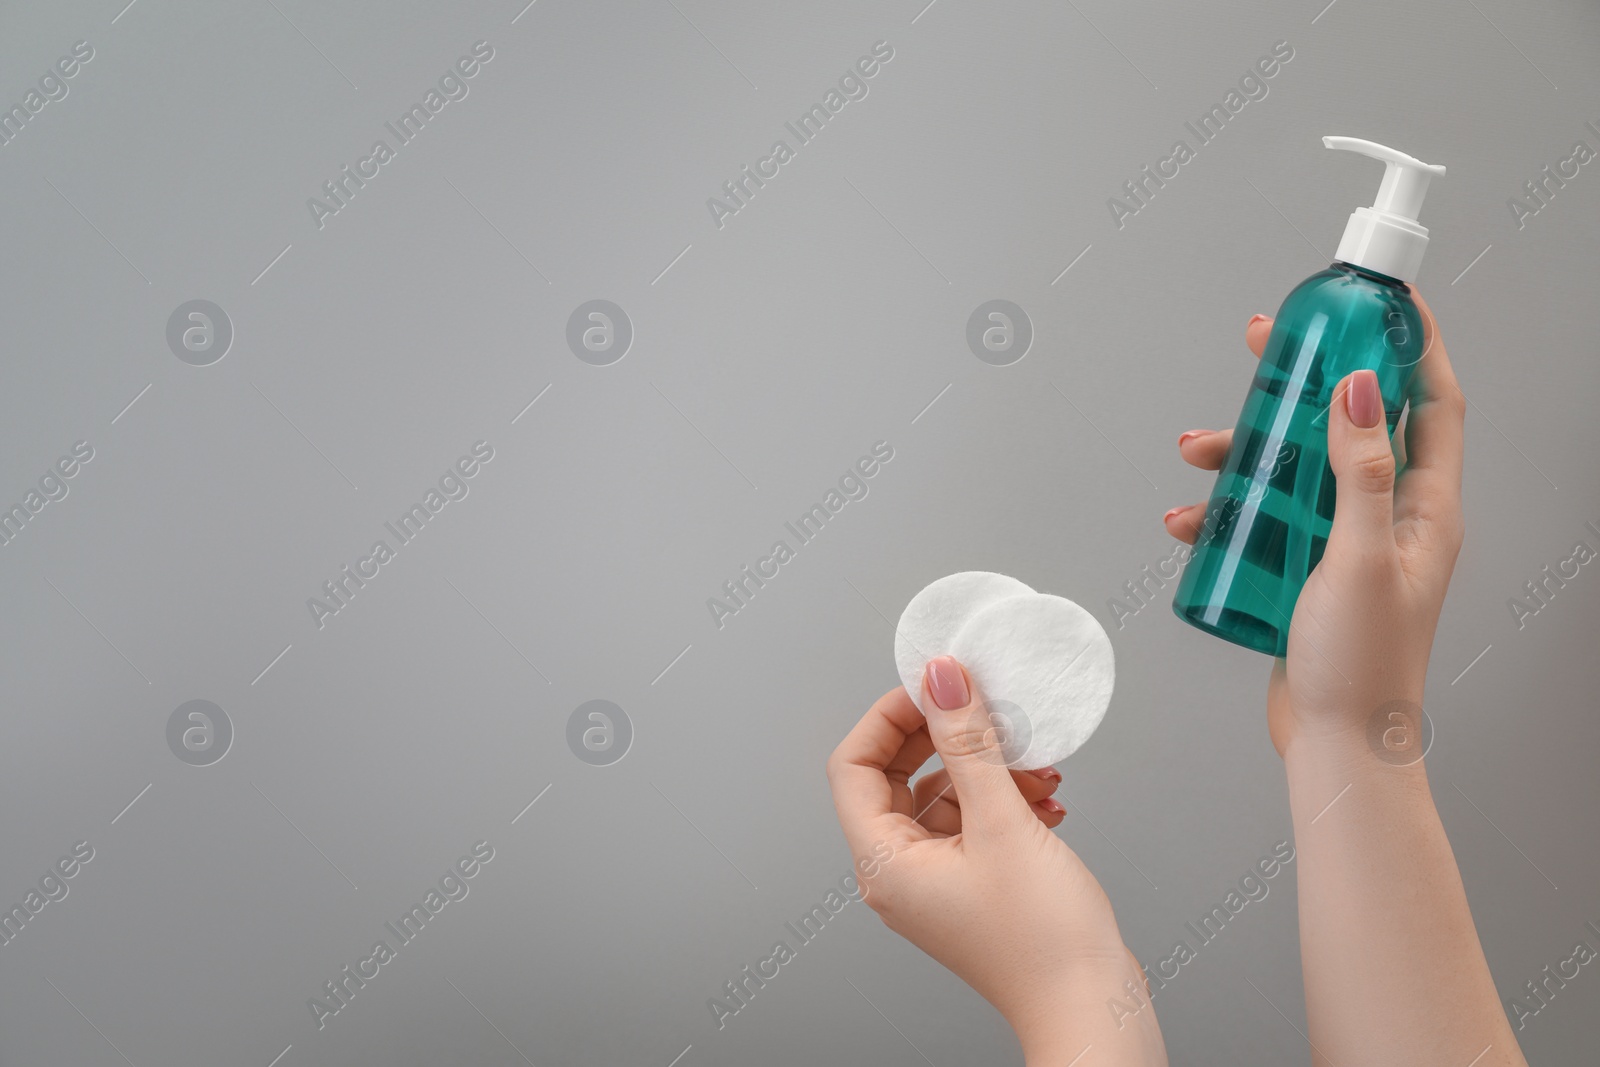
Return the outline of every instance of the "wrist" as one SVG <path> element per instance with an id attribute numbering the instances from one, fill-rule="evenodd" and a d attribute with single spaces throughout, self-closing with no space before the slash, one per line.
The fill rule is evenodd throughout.
<path id="1" fill-rule="evenodd" d="M 1432 726 L 1419 702 L 1405 699 L 1392 699 L 1335 713 L 1312 716 L 1296 715 L 1279 751 L 1286 762 L 1323 767 L 1356 776 L 1373 770 L 1419 770 L 1432 740 Z"/>

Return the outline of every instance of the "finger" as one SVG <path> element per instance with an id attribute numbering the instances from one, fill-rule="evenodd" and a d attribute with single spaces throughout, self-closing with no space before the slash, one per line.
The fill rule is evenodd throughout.
<path id="1" fill-rule="evenodd" d="M 1051 766 L 1037 770 L 1023 771 L 1012 770 L 1012 776 L 1022 796 L 1031 804 L 1045 800 L 1054 794 L 1062 780 L 1061 773 Z"/>
<path id="2" fill-rule="evenodd" d="M 960 799 L 950 784 L 948 772 L 941 768 L 919 779 L 913 788 L 912 817 L 930 831 L 938 834 L 951 835 L 960 832 Z M 1042 814 L 1039 803 L 1048 800 L 1059 786 L 1063 776 L 1051 766 L 1040 770 L 1023 771 L 1011 770 L 1011 776 L 1024 800 Z"/>
<path id="3" fill-rule="evenodd" d="M 952 837 L 962 832 L 961 814 L 959 806 L 951 802 L 948 793 L 945 797 L 938 799 L 925 810 L 918 821 L 931 835 L 938 837 Z M 1029 806 L 1035 817 L 1049 829 L 1059 826 L 1065 819 L 1065 808 L 1052 797 L 1033 802 Z"/>
<path id="4" fill-rule="evenodd" d="M 897 814 L 913 816 L 917 806 L 909 780 L 934 752 L 933 744 L 925 725 L 908 735 L 900 750 L 885 768 L 885 776 L 889 781 L 891 789 L 891 811 Z"/>
<path id="5" fill-rule="evenodd" d="M 877 842 L 909 843 L 927 836 L 908 814 L 896 811 L 895 790 L 888 773 L 890 766 L 903 767 L 896 760 L 916 733 L 925 729 L 923 717 L 902 686 L 880 698 L 833 752 L 826 767 L 837 814 L 854 856 L 866 855 Z"/>
<path id="6" fill-rule="evenodd" d="M 952 787 L 946 770 L 940 768 L 920 778 L 914 786 L 912 816 L 920 822 L 924 813 L 936 805 L 945 804 L 958 809 L 959 803 Z"/>
<path id="7" fill-rule="evenodd" d="M 1395 462 L 1389 439 L 1383 402 L 1375 372 L 1369 369 L 1354 372 L 1337 385 L 1329 411 L 1329 461 L 1337 480 L 1335 513 L 1327 550 L 1329 555 L 1363 558 L 1394 547 L 1393 521 Z"/>
<path id="8" fill-rule="evenodd" d="M 1247 346 L 1257 358 L 1261 357 L 1270 335 L 1274 320 L 1264 315 L 1256 314 L 1249 320 L 1246 330 L 1246 340 Z"/>
<path id="9" fill-rule="evenodd" d="M 1168 511 L 1163 518 L 1163 523 L 1171 536 L 1190 545 L 1196 544 L 1204 526 L 1207 502 L 1202 502 L 1195 504 L 1176 507 Z"/>
<path id="10" fill-rule="evenodd" d="M 1412 293 L 1423 315 L 1426 340 L 1424 353 L 1411 382 L 1405 439 L 1407 465 L 1399 483 L 1395 513 L 1401 518 L 1421 517 L 1427 519 L 1445 516 L 1458 521 L 1460 511 L 1465 401 L 1442 340 L 1436 318 L 1419 293 Z"/>
<path id="11" fill-rule="evenodd" d="M 1181 457 L 1192 466 L 1205 470 L 1219 470 L 1226 461 L 1233 439 L 1234 431 L 1230 429 L 1221 431 L 1203 430 L 1190 430 L 1180 436 L 1178 443 Z"/>
<path id="12" fill-rule="evenodd" d="M 953 836 L 961 832 L 961 814 L 959 804 L 946 772 L 941 770 L 918 781 L 915 792 L 914 807 L 914 819 L 931 833 L 938 836 Z"/>
<path id="13" fill-rule="evenodd" d="M 1220 431 L 1192 430 L 1181 435 L 1178 442 L 1180 454 L 1187 463 L 1203 470 L 1220 470 L 1226 461 L 1232 445 L 1234 431 L 1229 429 Z M 1188 544 L 1195 544 L 1203 527 L 1205 507 L 1204 503 L 1173 508 L 1162 517 L 1164 524 L 1172 536 Z M 1269 338 L 1274 319 L 1256 313 L 1246 325 L 1246 345 L 1258 359 L 1261 355 Z"/>
<path id="14" fill-rule="evenodd" d="M 963 667 L 953 657 L 941 656 L 928 662 L 923 682 L 928 712 L 928 729 L 961 804 L 964 835 L 976 832 L 979 839 L 1018 824 L 1031 813 L 1004 763 L 997 731 Z"/>
<path id="15" fill-rule="evenodd" d="M 1031 806 L 1036 816 L 1048 829 L 1054 829 L 1064 821 L 1066 814 L 1066 808 L 1053 798 L 1047 798 L 1046 800 L 1035 802 Z"/>

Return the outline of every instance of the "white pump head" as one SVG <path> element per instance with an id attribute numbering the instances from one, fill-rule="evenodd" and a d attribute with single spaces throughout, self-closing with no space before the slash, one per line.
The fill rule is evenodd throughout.
<path id="1" fill-rule="evenodd" d="M 1322 138 L 1324 147 L 1358 152 L 1386 163 L 1386 170 L 1373 206 L 1357 208 L 1351 215 L 1335 256 L 1336 260 L 1362 267 L 1410 284 L 1415 278 L 1428 242 L 1428 230 L 1416 221 L 1431 177 L 1446 175 L 1445 166 L 1426 164 L 1402 152 L 1363 139 L 1332 136 Z"/>

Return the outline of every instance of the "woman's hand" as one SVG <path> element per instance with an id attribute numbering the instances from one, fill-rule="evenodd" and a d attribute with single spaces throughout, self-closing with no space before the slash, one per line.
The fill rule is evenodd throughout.
<path id="1" fill-rule="evenodd" d="M 947 656 L 929 662 L 924 679 L 927 720 L 901 687 L 881 697 L 833 753 L 827 769 L 839 818 L 862 878 L 864 898 L 889 926 L 950 969 L 992 1003 L 1015 1029 L 1029 1062 L 1067 1064 L 1093 1043 L 1096 1063 L 1165 1064 L 1165 1055 L 1141 970 L 1122 943 L 1108 897 L 1081 861 L 1049 828 L 1061 822 L 1064 809 L 1050 798 L 1060 774 L 1007 771 L 989 715 L 975 700 L 963 666 Z M 911 775 L 937 751 L 945 768 L 910 787 Z"/>
<path id="2" fill-rule="evenodd" d="M 1359 371 L 1339 384 L 1329 414 L 1329 461 L 1338 480 L 1335 516 L 1326 551 L 1304 587 L 1293 612 L 1286 660 L 1277 660 L 1269 690 L 1269 728 L 1285 764 L 1295 831 L 1299 921 L 1309 1040 L 1314 1064 L 1475 1064 L 1481 1067 L 1526 1067 L 1480 946 L 1454 856 L 1433 803 L 1418 745 L 1424 679 L 1435 630 L 1462 537 L 1461 486 L 1464 398 L 1455 380 L 1432 313 L 1418 296 L 1428 338 L 1413 381 L 1403 441 L 1408 463 L 1399 476 L 1373 374 Z M 1231 434 L 1188 435 L 1179 440 L 1185 459 L 1202 468 L 1216 469 L 1225 457 Z M 1190 542 L 1201 507 L 1177 509 L 1166 517 L 1169 531 Z M 1247 328 L 1247 342 L 1259 356 L 1272 325 L 1259 315 Z"/>
<path id="3" fill-rule="evenodd" d="M 1399 477 L 1374 373 L 1358 371 L 1338 384 L 1329 413 L 1329 457 L 1338 482 L 1336 513 L 1326 551 L 1301 592 L 1291 622 L 1287 658 L 1276 661 L 1268 693 L 1269 730 L 1279 753 L 1299 734 L 1350 736 L 1384 707 L 1406 706 L 1408 720 L 1420 715 L 1424 675 L 1446 589 L 1462 541 L 1461 478 L 1465 400 L 1454 375 L 1433 314 L 1419 294 L 1412 292 L 1425 321 L 1426 349 L 1414 376 L 1403 438 L 1407 463 Z M 1180 453 L 1191 465 L 1212 471 L 1222 466 L 1232 442 L 1232 431 L 1190 431 L 1179 438 Z M 1163 521 L 1172 535 L 1193 545 L 1205 513 L 1205 502 L 1169 511 Z M 1258 314 L 1246 327 L 1247 346 L 1260 357 L 1273 322 Z"/>

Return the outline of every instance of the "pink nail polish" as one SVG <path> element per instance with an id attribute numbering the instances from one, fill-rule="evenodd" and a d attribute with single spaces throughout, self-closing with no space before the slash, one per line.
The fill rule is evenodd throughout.
<path id="1" fill-rule="evenodd" d="M 1170 522 L 1174 516 L 1186 510 L 1187 506 L 1179 506 L 1171 509 L 1166 512 L 1163 517 L 1163 524 Z"/>
<path id="2" fill-rule="evenodd" d="M 969 703 L 970 697 L 964 672 L 960 665 L 952 656 L 941 656 L 929 661 L 925 669 L 925 685 L 936 706 L 943 710 L 952 710 L 964 707 Z"/>
<path id="3" fill-rule="evenodd" d="M 1187 431 L 1179 436 L 1178 442 L 1180 446 L 1192 439 L 1209 436 L 1216 431 L 1201 429 Z"/>
<path id="4" fill-rule="evenodd" d="M 1047 798 L 1038 802 L 1039 806 L 1045 810 L 1053 814 L 1066 814 L 1066 809 L 1059 801 L 1053 798 Z"/>
<path id="5" fill-rule="evenodd" d="M 1258 313 L 1253 315 L 1247 324 L 1247 328 L 1254 325 L 1259 322 L 1267 321 L 1267 316 Z"/>
<path id="6" fill-rule="evenodd" d="M 1052 767 L 1045 767 L 1027 772 L 1043 780 L 1048 782 L 1061 780 L 1062 776 L 1059 771 Z"/>
<path id="7" fill-rule="evenodd" d="M 1347 397 L 1347 410 L 1353 422 L 1359 427 L 1369 429 L 1377 426 L 1384 416 L 1382 401 L 1375 372 L 1369 369 L 1354 372 L 1350 380 Z"/>

